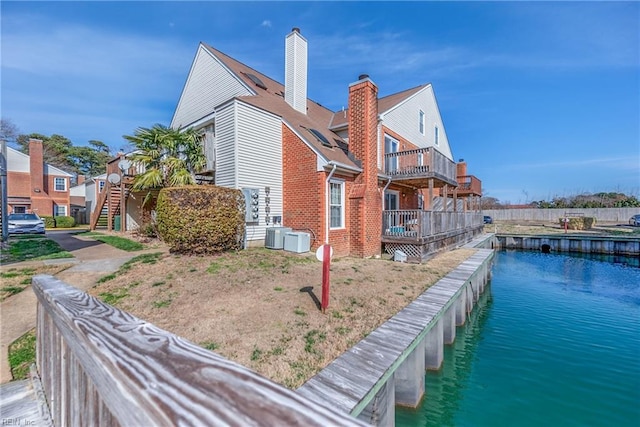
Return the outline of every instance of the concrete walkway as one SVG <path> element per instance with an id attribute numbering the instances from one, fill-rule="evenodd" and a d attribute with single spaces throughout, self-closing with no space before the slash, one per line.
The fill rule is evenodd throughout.
<path id="1" fill-rule="evenodd" d="M 48 233 L 47 237 L 55 241 L 64 249 L 72 253 L 75 258 L 41 261 L 31 261 L 2 265 L 0 271 L 4 271 L 14 268 L 18 269 L 35 266 L 72 263 L 77 264 L 61 272 L 56 277 L 65 282 L 82 290 L 87 290 L 94 286 L 99 278 L 114 272 L 127 261 L 140 254 L 167 251 L 161 248 L 132 252 L 124 251 L 87 237 L 82 237 L 71 234 L 60 234 Z M 30 286 L 23 291 L 7 299 L 0 304 L 0 384 L 12 380 L 8 359 L 8 348 L 11 343 L 24 334 L 35 327 L 37 299 Z"/>

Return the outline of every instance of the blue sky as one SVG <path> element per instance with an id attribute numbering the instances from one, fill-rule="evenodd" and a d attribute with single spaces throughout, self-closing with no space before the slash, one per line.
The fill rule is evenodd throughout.
<path id="1" fill-rule="evenodd" d="M 361 73 L 369 74 L 383 96 L 428 82 L 432 82 L 455 159 L 465 158 L 471 173 L 482 179 L 485 195 L 515 204 L 584 192 L 619 191 L 640 195 L 640 2 L 126 2 L 15 2 L 1 1 L 1 117 L 12 121 L 22 133 L 61 134 L 80 146 L 95 138 L 109 144 L 114 151 L 127 145 L 122 135 L 132 135 L 137 127 L 149 127 L 156 123 L 169 124 L 199 42 L 203 41 L 281 82 L 284 74 L 284 37 L 296 26 L 309 42 L 309 97 L 336 111 L 346 105 L 348 87 Z"/>

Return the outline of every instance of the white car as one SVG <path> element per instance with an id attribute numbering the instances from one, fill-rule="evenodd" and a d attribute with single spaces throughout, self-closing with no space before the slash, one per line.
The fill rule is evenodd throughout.
<path id="1" fill-rule="evenodd" d="M 632 216 L 629 221 L 629 225 L 636 226 L 640 226 L 640 214 L 635 214 L 637 215 Z"/>
<path id="2" fill-rule="evenodd" d="M 12 213 L 7 217 L 8 227 L 8 234 L 26 234 L 30 233 L 45 234 L 45 226 L 44 221 L 36 213 Z"/>

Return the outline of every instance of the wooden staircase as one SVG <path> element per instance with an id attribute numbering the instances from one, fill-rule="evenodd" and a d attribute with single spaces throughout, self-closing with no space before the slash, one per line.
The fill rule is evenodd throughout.
<path id="1" fill-rule="evenodd" d="M 129 194 L 129 185 L 125 184 L 125 178 L 118 167 L 118 162 L 122 160 L 122 157 L 116 157 L 107 164 L 107 177 L 113 174 L 119 175 L 120 179 L 118 184 L 113 184 L 107 179 L 105 186 L 101 192 L 91 215 L 90 224 L 90 229 L 94 230 L 98 227 L 113 231 L 115 228 L 116 216 L 120 216 L 121 220 L 120 225 L 120 232 L 123 228 L 122 214 L 126 213 L 123 207 L 125 201 Z"/>

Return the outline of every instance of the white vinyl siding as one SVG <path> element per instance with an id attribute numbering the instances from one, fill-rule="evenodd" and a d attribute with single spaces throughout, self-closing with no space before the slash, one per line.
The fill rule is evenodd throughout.
<path id="1" fill-rule="evenodd" d="M 236 148 L 235 101 L 225 105 L 223 108 L 216 111 L 216 142 L 215 153 L 216 157 L 215 184 L 221 186 L 231 188 L 237 188 L 236 171 Z"/>
<path id="2" fill-rule="evenodd" d="M 434 129 L 438 127 L 438 142 L 437 149 L 451 160 L 453 160 L 453 156 L 448 141 L 444 125 L 441 118 L 434 93 L 432 87 L 429 85 L 414 95 L 397 106 L 384 113 L 384 118 L 383 125 L 394 132 L 402 136 L 420 148 L 436 146 Z M 416 126 L 416 111 L 423 111 L 425 115 L 425 123 L 424 134 L 421 134 L 419 126 Z M 403 151 L 402 147 L 398 150 Z"/>
<path id="3" fill-rule="evenodd" d="M 265 187 L 269 187 L 269 216 L 283 216 L 282 148 L 282 122 L 280 118 L 257 108 L 241 102 L 236 102 L 237 179 L 237 188 L 259 188 L 259 221 L 257 225 L 247 225 L 247 239 L 264 241 L 266 224 L 265 219 L 266 215 Z M 273 225 L 271 220 L 269 226 Z"/>
<path id="4" fill-rule="evenodd" d="M 171 123 L 171 127 L 184 127 L 211 113 L 219 105 L 237 96 L 251 95 L 252 93 L 231 73 L 204 47 L 200 44 Z"/>

